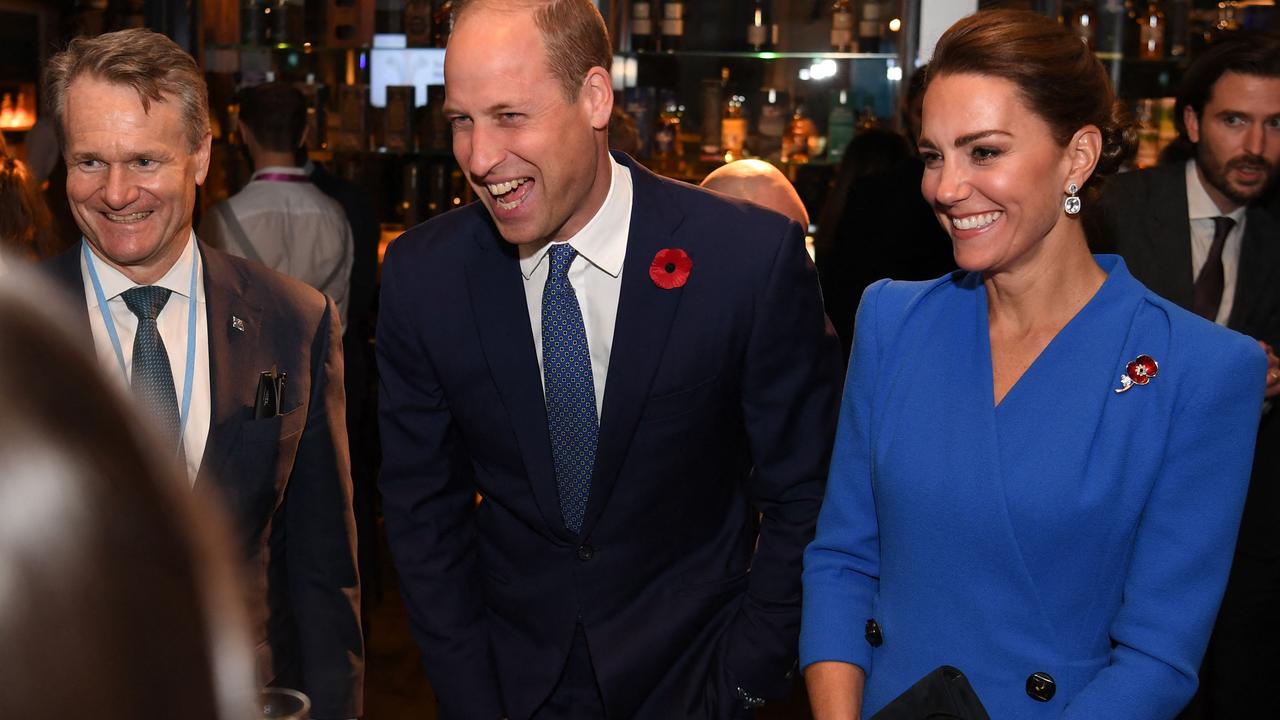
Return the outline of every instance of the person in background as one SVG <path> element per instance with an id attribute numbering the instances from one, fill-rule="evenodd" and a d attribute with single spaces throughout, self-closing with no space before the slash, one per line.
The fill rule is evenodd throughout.
<path id="1" fill-rule="evenodd" d="M 1070 31 L 1051 19 L 1029 11 L 994 10 L 964 17 L 941 36 L 930 64 L 919 145 L 925 164 L 922 192 L 951 237 L 959 272 L 924 282 L 880 282 L 868 288 L 860 305 L 836 448 L 816 538 L 805 554 L 801 660 L 816 719 L 831 720 L 873 715 L 941 665 L 961 670 L 992 718 L 1120 720 L 1173 718 L 1189 699 L 1230 567 L 1262 399 L 1264 355 L 1255 342 L 1186 311 L 1141 286 L 1118 256 L 1091 256 L 1078 213 L 1094 177 L 1115 170 L 1135 139 L 1100 63 Z"/>
<path id="2" fill-rule="evenodd" d="M 57 243 L 52 235 L 53 229 L 51 216 L 37 185 L 25 164 L 0 150 L 0 272 L 6 263 L 16 260 L 36 260 L 54 253 Z"/>
<path id="3" fill-rule="evenodd" d="M 351 228 L 354 249 L 348 296 L 348 313 L 343 334 L 344 380 L 348 437 L 353 490 L 353 509 L 356 521 L 362 598 L 362 629 L 367 642 L 370 636 L 372 612 L 382 595 L 380 544 L 377 527 L 378 505 L 376 482 L 379 460 L 376 397 L 376 367 L 373 355 L 381 226 L 367 189 L 309 160 L 305 145 L 298 149 L 296 159 L 316 187 L 339 204 Z"/>
<path id="4" fill-rule="evenodd" d="M 354 249 L 352 229 L 340 205 L 313 184 L 307 172 L 296 164 L 297 151 L 306 140 L 306 100 L 298 89 L 288 83 L 272 82 L 241 91 L 239 119 L 242 137 L 256 169 L 246 188 L 208 210 L 198 233 L 205 241 L 233 255 L 249 259 L 304 282 L 336 301 L 342 326 L 346 327 Z"/>
<path id="5" fill-rule="evenodd" d="M 1094 244 L 1118 251 L 1139 280 L 1163 297 L 1210 320 L 1255 338 L 1268 356 L 1265 395 L 1272 403 L 1280 391 L 1280 370 L 1275 351 L 1280 345 L 1280 220 L 1264 207 L 1266 195 L 1280 176 L 1280 37 L 1244 32 L 1221 39 L 1198 56 L 1185 72 L 1176 107 L 1182 145 L 1190 149 L 1189 160 L 1121 175 L 1109 181 L 1091 219 Z M 1280 697 L 1269 690 L 1280 671 L 1280 518 L 1280 414 L 1269 407 L 1258 428 L 1251 483 L 1230 579 L 1201 676 L 1202 690 L 1188 717 L 1214 718 L 1280 717 Z"/>
<path id="6" fill-rule="evenodd" d="M 54 289 L 21 267 L 0 281 L 0 429 L 0 668 L 0 717 L 31 720 L 173 718 L 188 720 L 253 720 L 255 696 L 253 654 L 223 515 L 198 492 L 187 492 L 179 465 L 155 452 L 149 436 L 74 333 L 75 317 Z"/>
<path id="7" fill-rule="evenodd" d="M 735 717 L 791 690 L 798 632 L 800 555 L 814 527 L 834 429 L 840 362 L 799 225 L 774 212 L 654 175 L 608 145 L 612 51 L 604 21 L 590 0 L 458 1 L 445 61 L 446 115 L 453 128 L 453 153 L 480 200 L 410 229 L 390 246 L 384 262 L 377 342 L 383 463 L 380 481 L 388 537 L 415 635 L 443 718 L 494 719 L 621 718 L 671 720 Z"/>
<path id="8" fill-rule="evenodd" d="M 261 683 L 306 692 L 317 720 L 352 718 L 362 712 L 363 654 L 342 384 L 341 338 L 335 303 L 305 284 L 198 242 L 191 228 L 196 191 L 207 175 L 211 140 L 205 79 L 195 60 L 171 40 L 150 30 L 132 29 L 74 40 L 45 66 L 46 93 L 67 166 L 67 193 L 84 238 L 77 246 L 40 266 L 75 306 L 77 336 L 83 347 L 94 349 L 101 368 L 132 396 L 154 432 L 154 451 L 185 466 L 187 482 L 219 499 L 233 521 Z M 76 407 L 82 397 L 62 395 L 68 407 Z"/>
<path id="9" fill-rule="evenodd" d="M 932 279 L 956 267 L 949 239 L 918 191 L 925 167 L 914 151 L 924 90 L 925 66 L 912 75 L 904 98 L 902 115 L 906 137 L 883 130 L 868 130 L 858 134 L 850 144 L 820 215 L 814 241 L 816 262 L 830 319 L 841 339 L 843 354 L 847 360 L 853 337 L 857 303 L 866 287 L 884 277 L 906 280 Z"/>
<path id="10" fill-rule="evenodd" d="M 762 160 L 744 159 L 723 165 L 710 172 L 701 182 L 699 186 L 748 201 L 782 214 L 798 223 L 806 232 L 809 225 L 808 213 L 795 189 L 782 172 L 772 164 Z"/>

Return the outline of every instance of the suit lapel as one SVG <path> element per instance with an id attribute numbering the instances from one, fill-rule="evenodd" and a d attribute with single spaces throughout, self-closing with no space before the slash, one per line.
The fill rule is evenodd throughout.
<path id="1" fill-rule="evenodd" d="M 1274 286 L 1276 273 L 1280 266 L 1280 246 L 1275 242 L 1280 236 L 1280 229 L 1266 212 L 1254 207 L 1247 214 L 1245 235 L 1242 239 L 1232 311 L 1228 320 L 1228 327 L 1246 333 L 1253 328 L 1247 327 L 1249 318 L 1254 308 L 1267 294 L 1267 288 Z"/>
<path id="2" fill-rule="evenodd" d="M 253 354 L 249 351 L 257 346 L 261 335 L 261 311 L 247 301 L 248 291 L 245 279 L 225 258 L 200 243 L 206 304 L 209 353 L 211 414 L 209 435 L 197 479 L 199 485 L 217 476 L 234 446 L 244 421 L 249 419 L 247 407 L 252 403 L 258 369 L 246 365 Z M 243 321 L 233 325 L 232 317 Z"/>
<path id="3" fill-rule="evenodd" d="M 670 212 L 663 185 L 653 174 L 621 155 L 615 159 L 630 169 L 633 181 L 633 202 L 622 284 L 606 383 L 594 471 L 584 522 L 584 536 L 589 534 L 607 502 L 617 478 L 668 339 L 669 331 L 684 292 L 682 288 L 667 290 L 656 287 L 649 275 L 649 267 L 657 251 L 672 246 L 672 234 L 681 219 Z"/>
<path id="4" fill-rule="evenodd" d="M 547 526 L 558 536 L 567 541 L 572 540 L 561 515 L 550 444 L 545 402 L 517 254 L 514 247 L 502 240 L 484 216 L 475 237 L 482 249 L 466 267 L 468 289 L 485 359 L 511 421 L 535 500 Z"/>
<path id="5" fill-rule="evenodd" d="M 88 338 L 92 349 L 92 333 L 84 287 L 84 279 L 80 262 L 83 239 L 65 251 L 49 259 L 44 267 L 48 274 L 72 301 L 72 313 L 75 324 L 74 330 L 78 337 Z"/>
<path id="6" fill-rule="evenodd" d="M 1149 220 L 1144 226 L 1154 269 L 1152 277 L 1157 278 L 1159 286 L 1150 289 L 1183 307 L 1191 310 L 1194 304 L 1194 294 L 1188 202 L 1184 167 L 1176 164 L 1153 174 L 1153 182 L 1147 205 Z"/>

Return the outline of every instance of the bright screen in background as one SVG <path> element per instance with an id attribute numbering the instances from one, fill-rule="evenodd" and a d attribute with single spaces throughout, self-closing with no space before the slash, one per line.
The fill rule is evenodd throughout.
<path id="1" fill-rule="evenodd" d="M 445 52 L 444 48 L 407 48 L 404 34 L 380 34 L 374 36 L 374 46 L 370 52 L 370 102 L 375 107 L 386 107 L 386 86 L 391 85 L 415 85 L 415 105 L 420 107 L 427 104 L 427 85 L 444 85 L 443 69 Z"/>

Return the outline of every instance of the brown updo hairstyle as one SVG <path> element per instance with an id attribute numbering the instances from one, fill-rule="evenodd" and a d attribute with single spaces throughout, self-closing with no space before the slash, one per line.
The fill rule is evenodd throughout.
<path id="1" fill-rule="evenodd" d="M 928 66 L 926 85 L 945 75 L 967 74 L 998 77 L 1011 82 L 1018 88 L 1027 107 L 1048 124 L 1057 143 L 1064 148 L 1078 130 L 1088 124 L 1100 128 L 1102 139 L 1101 152 L 1092 178 L 1114 173 L 1136 148 L 1136 130 L 1125 107 L 1117 100 L 1104 68 L 1077 36 L 1054 20 L 1031 11 L 1000 9 L 977 12 L 956 22 L 940 38 Z"/>

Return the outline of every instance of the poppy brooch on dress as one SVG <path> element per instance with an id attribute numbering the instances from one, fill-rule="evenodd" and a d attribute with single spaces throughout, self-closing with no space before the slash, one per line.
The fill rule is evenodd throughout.
<path id="1" fill-rule="evenodd" d="M 1137 385 L 1146 385 L 1158 374 L 1158 362 L 1150 356 L 1143 354 L 1126 364 L 1125 374 L 1120 377 L 1121 387 L 1113 390 L 1117 393 L 1122 393 Z"/>
<path id="2" fill-rule="evenodd" d="M 692 260 L 684 250 L 679 248 L 667 248 L 659 251 L 655 256 L 649 268 L 649 274 L 654 284 L 663 289 L 669 290 L 682 287 L 686 284 L 693 266 Z"/>

